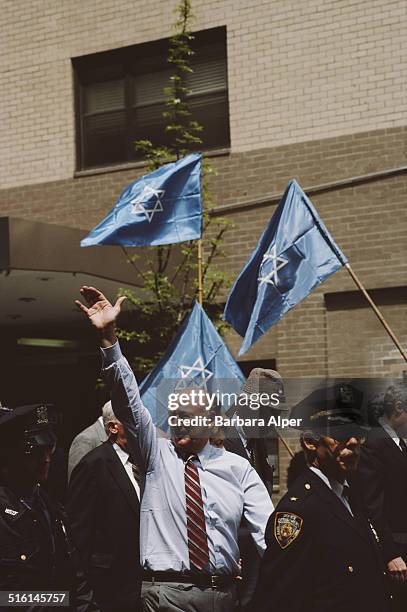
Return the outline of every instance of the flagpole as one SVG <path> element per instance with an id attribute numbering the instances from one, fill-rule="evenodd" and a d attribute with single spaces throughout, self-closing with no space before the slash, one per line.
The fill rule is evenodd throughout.
<path id="1" fill-rule="evenodd" d="M 197 255 L 198 269 L 198 301 L 201 306 L 203 303 L 203 290 L 202 267 L 202 240 L 200 237 L 197 242 L 197 247 L 198 251 Z"/>
<path id="2" fill-rule="evenodd" d="M 278 438 L 279 438 L 292 458 L 294 457 L 294 452 L 288 444 L 284 438 L 279 432 L 277 429 L 278 428 L 275 428 Z"/>
<path id="3" fill-rule="evenodd" d="M 407 363 L 407 355 L 403 348 L 401 344 L 387 323 L 383 316 L 362 284 L 353 270 L 349 263 L 346 263 L 345 266 L 349 273 L 352 278 L 359 289 L 363 294 L 379 320 L 391 338 L 398 349 L 403 358 Z"/>

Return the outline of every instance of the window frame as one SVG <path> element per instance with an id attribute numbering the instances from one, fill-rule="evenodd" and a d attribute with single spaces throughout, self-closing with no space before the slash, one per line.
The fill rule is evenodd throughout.
<path id="1" fill-rule="evenodd" d="M 132 164 L 142 163 L 143 159 L 134 155 L 134 147 L 133 143 L 137 138 L 132 139 L 131 134 L 138 127 L 133 117 L 138 108 L 150 108 L 163 105 L 163 101 L 152 102 L 151 104 L 137 104 L 134 95 L 137 75 L 135 65 L 138 57 L 141 61 L 150 55 L 157 64 L 157 68 L 160 72 L 165 64 L 161 61 L 167 57 L 168 39 L 160 39 L 117 49 L 113 49 L 71 58 L 73 72 L 74 92 L 76 172 L 90 172 Z M 108 81 L 107 75 L 110 70 L 113 75 L 116 66 L 118 78 L 124 78 L 124 139 L 123 148 L 125 155 L 120 160 L 94 164 L 86 163 L 86 134 L 85 123 L 86 117 L 102 115 L 120 111 L 122 109 L 111 109 L 104 111 L 89 113 L 84 113 L 84 98 L 87 85 L 99 82 Z M 202 99 L 206 96 L 213 96 L 217 94 L 225 96 L 225 109 L 227 124 L 225 131 L 227 137 L 224 142 L 210 146 L 201 145 L 198 149 L 208 151 L 224 150 L 230 148 L 230 124 L 226 25 L 193 33 L 197 42 L 197 57 L 199 57 L 199 47 L 207 46 L 211 44 L 224 44 L 224 57 L 226 74 L 225 87 L 221 89 L 215 87 L 203 92 L 193 92 L 187 97 L 192 101 Z M 88 77 L 95 69 L 100 71 L 101 77 L 92 79 Z M 150 134 L 146 133 L 142 138 L 149 138 Z M 158 123 L 153 126 L 160 130 Z M 103 71 L 106 75 L 103 79 Z M 116 145 L 120 146 L 119 140 Z"/>

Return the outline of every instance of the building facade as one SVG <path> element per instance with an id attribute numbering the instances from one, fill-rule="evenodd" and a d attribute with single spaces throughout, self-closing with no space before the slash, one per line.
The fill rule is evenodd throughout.
<path id="1" fill-rule="evenodd" d="M 407 346 L 407 181 L 406 140 L 407 8 L 404 0 L 332 0 L 253 0 L 193 0 L 194 28 L 202 53 L 192 85 L 197 112 L 207 126 L 207 147 L 218 173 L 212 180 L 216 209 L 214 214 L 232 218 L 233 228 L 228 231 L 221 265 L 234 276 L 240 271 L 290 179 L 295 178 L 312 199 L 324 221 L 403 345 Z M 36 0 L 5 2 L 1 14 L 3 68 L 1 72 L 0 215 L 88 230 L 108 212 L 124 185 L 143 173 L 143 163 L 128 150 L 132 139 L 150 136 L 160 129 L 156 119 L 162 101 L 158 92 L 166 70 L 162 63 L 162 41 L 171 36 L 176 2 L 127 0 Z M 346 270 L 340 270 L 263 337 L 241 360 L 255 363 L 274 362 L 283 377 L 314 376 L 400 376 L 406 367 L 397 350 L 360 294 Z M 236 355 L 240 340 L 232 331 L 227 340 Z M 279 468 L 282 483 L 287 463 L 285 450 Z M 11 325 L 3 311 L 2 330 Z"/>

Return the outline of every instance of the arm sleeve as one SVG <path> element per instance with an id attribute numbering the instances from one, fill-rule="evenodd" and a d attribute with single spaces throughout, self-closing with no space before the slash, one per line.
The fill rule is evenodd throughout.
<path id="1" fill-rule="evenodd" d="M 93 591 L 86 579 L 84 575 L 78 572 L 77 577 L 75 597 L 75 603 L 72 609 L 75 612 L 101 612 L 100 608 L 94 599 Z"/>
<path id="2" fill-rule="evenodd" d="M 259 553 L 263 555 L 266 547 L 265 540 L 265 533 L 267 522 L 274 508 L 267 490 L 257 473 L 247 461 L 243 478 L 244 498 L 244 505 L 243 514 L 246 520 L 254 542 Z"/>
<path id="3" fill-rule="evenodd" d="M 103 366 L 102 373 L 110 392 L 113 410 L 116 416 L 121 422 L 125 428 L 130 452 L 137 460 L 139 465 L 143 467 L 145 472 L 151 471 L 154 467 L 154 463 L 157 451 L 157 431 L 150 414 L 143 404 L 141 400 L 137 383 L 135 376 L 128 362 L 122 354 L 118 341 L 116 344 L 106 349 L 101 349 L 103 357 Z"/>
<path id="4" fill-rule="evenodd" d="M 386 563 L 400 556 L 402 552 L 394 541 L 390 527 L 386 522 L 384 504 L 385 478 L 385 468 L 375 449 L 365 446 L 362 449 L 358 470 L 358 477 L 364 502 L 368 517 L 373 524 L 379 536 L 384 559 Z"/>
<path id="5" fill-rule="evenodd" d="M 313 540 L 304 521 L 301 532 L 292 544 L 283 549 L 279 544 L 275 536 L 275 522 L 277 518 L 274 513 L 269 521 L 266 532 L 266 538 L 267 548 L 262 561 L 259 577 L 254 598 L 251 608 L 257 612 L 303 612 L 309 609 L 314 581 L 314 568 L 312 559 L 313 551 Z"/>

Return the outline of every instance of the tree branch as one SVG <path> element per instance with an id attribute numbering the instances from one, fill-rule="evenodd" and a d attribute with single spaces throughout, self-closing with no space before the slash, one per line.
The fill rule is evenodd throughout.
<path id="1" fill-rule="evenodd" d="M 121 245 L 122 252 L 123 252 L 126 258 L 127 262 L 131 264 L 136 271 L 143 279 L 143 280 L 147 280 L 145 275 L 138 267 L 135 263 L 131 256 L 130 257 L 125 247 Z M 133 285 L 139 288 L 144 288 L 144 286 L 139 284 L 133 283 Z"/>
<path id="2" fill-rule="evenodd" d="M 218 247 L 218 243 L 222 238 L 226 230 L 224 226 L 218 233 L 218 234 L 214 240 L 213 244 L 207 259 L 203 268 L 203 280 L 205 279 L 208 269 L 217 253 Z"/>

